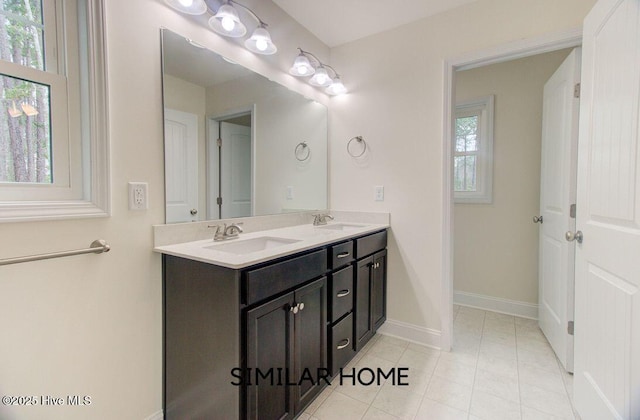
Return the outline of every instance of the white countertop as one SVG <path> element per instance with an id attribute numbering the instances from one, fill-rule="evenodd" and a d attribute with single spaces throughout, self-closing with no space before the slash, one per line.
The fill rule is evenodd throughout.
<path id="1" fill-rule="evenodd" d="M 321 226 L 314 226 L 310 224 L 299 225 L 275 229 L 258 231 L 249 233 L 241 233 L 237 239 L 230 239 L 222 241 L 213 241 L 213 239 L 202 240 L 155 247 L 153 251 L 235 269 L 238 269 L 322 246 L 331 243 L 363 235 L 388 228 L 389 224 L 383 224 L 348 222 L 336 222 Z M 219 245 L 223 248 L 230 243 L 239 244 L 243 241 L 252 240 L 256 238 L 269 238 L 291 240 L 296 242 L 283 244 L 262 250 L 242 254 L 214 249 Z M 345 230 L 331 229 L 332 225 L 347 225 Z"/>

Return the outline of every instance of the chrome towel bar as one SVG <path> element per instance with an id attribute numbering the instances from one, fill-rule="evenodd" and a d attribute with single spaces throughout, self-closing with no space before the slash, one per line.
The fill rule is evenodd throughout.
<path id="1" fill-rule="evenodd" d="M 85 254 L 92 253 L 99 254 L 110 251 L 110 247 L 105 240 L 100 239 L 92 242 L 89 248 L 74 250 L 50 253 L 34 255 L 30 256 L 0 259 L 0 266 L 33 261 L 64 257 Z"/>

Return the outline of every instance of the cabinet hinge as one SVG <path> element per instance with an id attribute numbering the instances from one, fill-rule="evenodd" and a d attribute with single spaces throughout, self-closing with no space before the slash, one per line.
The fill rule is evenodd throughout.
<path id="1" fill-rule="evenodd" d="M 569 335 L 574 335 L 574 321 L 569 321 L 567 331 Z"/>
<path id="2" fill-rule="evenodd" d="M 570 209 L 570 217 L 575 219 L 576 217 L 576 204 L 571 204 Z"/>
<path id="3" fill-rule="evenodd" d="M 223 139 L 219 138 L 217 140 L 217 147 L 219 147 L 219 149 L 222 145 L 222 140 Z"/>
<path id="4" fill-rule="evenodd" d="M 581 88 L 581 83 L 576 83 L 574 87 L 574 98 L 580 98 Z"/>
<path id="5" fill-rule="evenodd" d="M 222 205 L 222 197 L 217 197 L 216 203 L 218 204 L 216 205 Z"/>

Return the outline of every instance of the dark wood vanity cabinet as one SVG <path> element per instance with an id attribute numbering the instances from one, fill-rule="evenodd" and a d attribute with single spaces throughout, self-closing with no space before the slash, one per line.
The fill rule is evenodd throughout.
<path id="1" fill-rule="evenodd" d="M 358 259 L 355 264 L 356 268 L 355 289 L 355 312 L 354 329 L 355 351 L 359 351 L 371 338 L 386 319 L 386 259 L 387 253 L 386 248 L 386 231 L 360 238 L 356 240 L 356 249 Z"/>
<path id="2" fill-rule="evenodd" d="M 200 418 L 281 419 L 295 418 L 322 391 L 330 375 L 335 375 L 372 336 L 386 318 L 386 231 L 381 231 L 238 270 L 163 254 L 164 386 L 164 413 L 166 419 Z"/>
<path id="3" fill-rule="evenodd" d="M 246 379 L 248 383 L 246 387 L 247 419 L 288 419 L 300 412 L 318 393 L 323 383 L 318 383 L 317 370 L 327 368 L 326 346 L 326 323 L 327 319 L 326 288 L 326 276 L 283 296 L 269 301 L 246 312 Z"/>

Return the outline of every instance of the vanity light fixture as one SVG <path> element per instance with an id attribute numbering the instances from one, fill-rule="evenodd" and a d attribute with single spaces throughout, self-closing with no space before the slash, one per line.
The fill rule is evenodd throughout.
<path id="1" fill-rule="evenodd" d="M 176 10 L 186 14 L 195 15 L 201 15 L 207 12 L 207 6 L 204 0 L 165 0 L 165 3 Z"/>
<path id="2" fill-rule="evenodd" d="M 225 0 L 214 14 L 210 2 L 208 3 L 203 0 L 165 0 L 163 1 L 177 11 L 187 14 L 196 15 L 202 15 L 209 11 L 212 15 L 208 21 L 210 28 L 217 33 L 223 36 L 234 38 L 239 38 L 245 36 L 247 32 L 247 28 L 240 18 L 236 6 L 238 6 L 243 9 L 257 21 L 258 25 L 244 44 L 247 49 L 255 53 L 265 55 L 276 54 L 277 48 L 273 42 L 267 29 L 268 25 L 263 21 L 249 8 L 233 0 Z"/>
<path id="3" fill-rule="evenodd" d="M 301 77 L 312 76 L 309 82 L 311 85 L 319 87 L 326 87 L 325 92 L 332 96 L 344 94 L 347 90 L 341 80 L 340 76 L 334 68 L 321 62 L 315 55 L 298 47 L 299 53 L 296 57 L 292 66 L 288 72 L 297 77 Z M 333 72 L 334 76 L 330 76 L 327 70 L 328 68 Z"/>
<path id="4" fill-rule="evenodd" d="M 241 37 L 245 35 L 247 31 L 246 26 L 240 21 L 238 13 L 234 5 L 238 6 L 246 10 L 258 23 L 258 25 L 251 35 L 244 43 L 245 47 L 249 50 L 257 54 L 270 55 L 277 52 L 277 47 L 272 41 L 271 37 L 267 29 L 268 25 L 263 21 L 249 8 L 233 0 L 227 0 L 218 10 L 216 14 L 209 20 L 210 27 L 216 32 L 221 35 L 231 37 Z"/>

